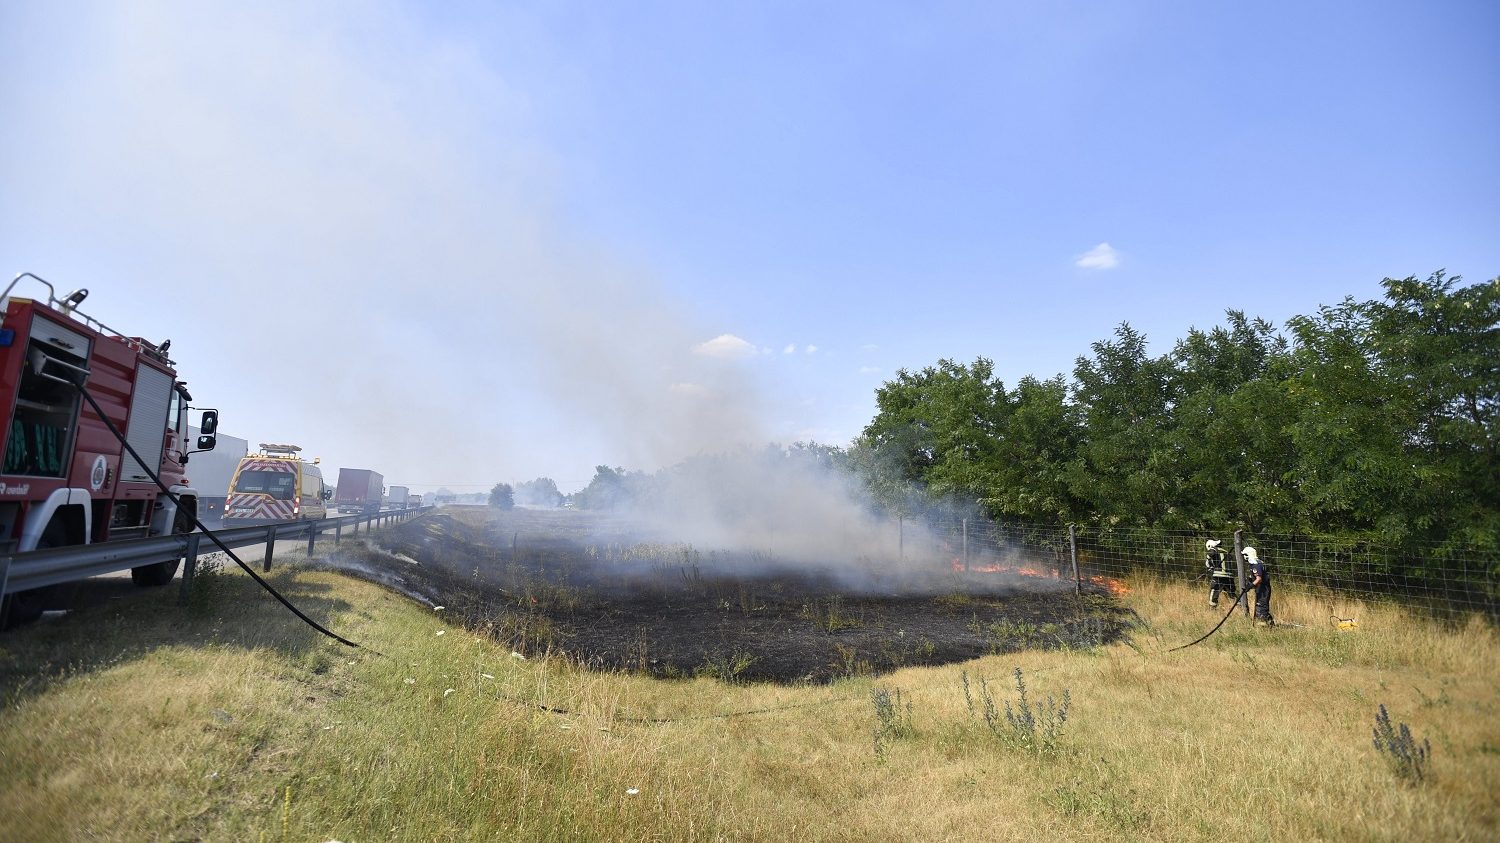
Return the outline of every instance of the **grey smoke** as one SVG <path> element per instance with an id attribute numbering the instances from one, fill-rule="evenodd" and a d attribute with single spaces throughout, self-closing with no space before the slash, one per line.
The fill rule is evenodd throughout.
<path id="1" fill-rule="evenodd" d="M 36 241 L 43 274 L 95 290 L 95 312 L 132 333 L 174 339 L 173 352 L 200 401 L 223 409 L 225 429 L 252 441 L 295 441 L 330 467 L 374 467 L 395 483 L 551 475 L 567 490 L 581 486 L 595 461 L 653 470 L 691 457 L 760 447 L 770 439 L 765 392 L 741 355 L 698 353 L 735 327 L 708 324 L 660 288 L 648 272 L 567 228 L 555 175 L 564 165 L 530 130 L 532 92 L 498 74 L 467 44 L 436 40 L 396 8 L 378 6 L 136 4 L 8 9 L 0 40 L 15 68 L 0 93 L 8 128 L 0 143 L 0 224 Z M 727 459 L 710 475 L 683 473 L 645 517 L 675 528 L 684 542 L 763 549 L 776 558 L 887 566 L 901 561 L 889 525 L 876 521 L 846 478 L 791 463 Z"/>

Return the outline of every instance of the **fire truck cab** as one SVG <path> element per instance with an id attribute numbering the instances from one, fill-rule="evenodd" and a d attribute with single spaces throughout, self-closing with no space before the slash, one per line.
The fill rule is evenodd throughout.
<path id="1" fill-rule="evenodd" d="M 186 477 L 189 394 L 167 355 L 170 340 L 158 344 L 122 334 L 76 310 L 89 292 L 81 289 L 59 299 L 50 283 L 30 273 L 21 273 L 0 295 L 0 429 L 5 445 L 0 467 L 0 552 L 8 553 L 191 531 L 194 526 L 198 495 Z M 0 613 L 8 624 L 30 620 L 70 590 L 56 587 L 6 596 Z M 176 574 L 179 558 L 132 569 L 137 585 L 165 585 Z M 196 450 L 213 449 L 218 411 L 204 410 Z M 22 279 L 31 279 L 46 287 L 46 300 L 10 296 Z M 152 480 L 153 473 L 182 501 L 182 511 Z M 84 398 L 83 389 L 101 407 L 103 418 Z M 141 459 L 131 456 L 120 436 Z"/>

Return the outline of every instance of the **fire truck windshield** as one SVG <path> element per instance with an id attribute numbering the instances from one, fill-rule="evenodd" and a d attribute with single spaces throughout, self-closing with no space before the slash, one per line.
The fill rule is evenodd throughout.
<path id="1" fill-rule="evenodd" d="M 294 499 L 295 476 L 289 472 L 258 470 L 240 471 L 234 488 L 234 492 L 266 494 L 277 500 L 290 500 Z"/>

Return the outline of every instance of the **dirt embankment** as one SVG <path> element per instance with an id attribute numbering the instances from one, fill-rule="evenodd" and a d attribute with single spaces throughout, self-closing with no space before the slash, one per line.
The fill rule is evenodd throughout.
<path id="1" fill-rule="evenodd" d="M 708 675 L 731 681 L 819 683 L 862 673 L 878 673 L 909 665 L 935 665 L 1020 649 L 1098 646 L 1121 636 L 1130 618 L 1101 585 L 1086 584 L 1081 598 L 1052 580 L 991 563 L 978 573 L 959 573 L 946 558 L 925 563 L 931 578 L 914 589 L 908 576 L 898 588 L 854 589 L 835 571 L 810 572 L 752 554 L 709 552 L 648 537 L 583 513 L 461 510 L 422 517 L 381 535 L 379 546 L 347 546 L 325 561 L 430 602 L 525 653 L 557 649 L 590 666 L 640 671 L 660 678 Z"/>

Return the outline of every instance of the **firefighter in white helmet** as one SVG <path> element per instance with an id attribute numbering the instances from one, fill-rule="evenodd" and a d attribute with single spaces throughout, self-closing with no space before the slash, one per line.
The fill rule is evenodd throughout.
<path id="1" fill-rule="evenodd" d="M 1246 566 L 1247 588 L 1253 589 L 1255 596 L 1255 622 L 1257 626 L 1274 627 L 1274 619 L 1270 611 L 1271 579 L 1265 564 L 1259 559 L 1258 552 L 1255 547 L 1247 547 L 1242 551 Z"/>
<path id="2" fill-rule="evenodd" d="M 1235 572 L 1230 558 L 1221 548 L 1222 541 L 1211 539 L 1206 541 L 1205 569 L 1210 578 L 1209 608 L 1218 608 L 1220 593 L 1236 593 L 1235 584 Z"/>

